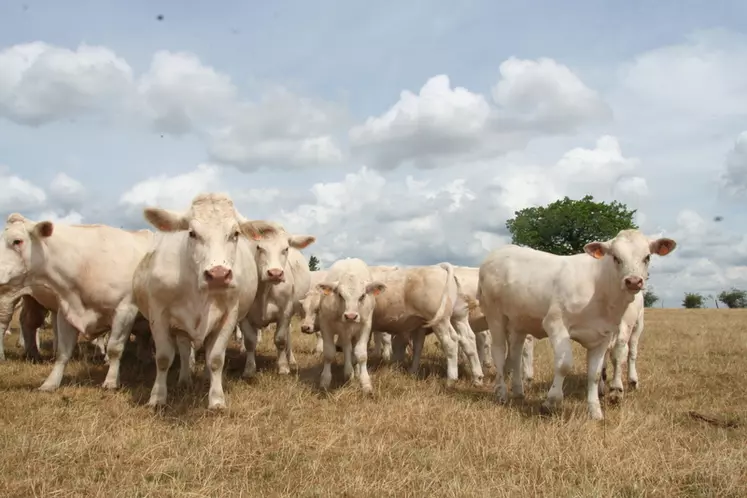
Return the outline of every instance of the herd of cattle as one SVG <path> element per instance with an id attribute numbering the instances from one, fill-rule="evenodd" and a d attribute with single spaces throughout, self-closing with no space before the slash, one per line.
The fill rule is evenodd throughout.
<path id="1" fill-rule="evenodd" d="M 289 234 L 279 223 L 244 219 L 226 194 L 210 193 L 197 195 L 184 213 L 149 206 L 143 215 L 156 230 L 129 231 L 104 225 L 71 225 L 32 221 L 17 213 L 8 216 L 0 245 L 0 338 L 4 336 L 16 307 L 20 302 L 21 343 L 29 360 L 40 359 L 37 332 L 49 310 L 53 316 L 55 362 L 40 391 L 57 390 L 79 337 L 99 344 L 109 363 L 103 388 L 118 389 L 121 357 L 131 334 L 135 335 L 140 360 L 152 362 L 155 345 L 156 376 L 148 405 L 153 407 L 167 403 L 167 373 L 178 350 L 181 360 L 178 384 L 191 384 L 195 350 L 205 347 L 204 377 L 210 381 L 208 408 L 225 408 L 222 378 L 226 348 L 235 333 L 247 354 L 243 376 L 249 378 L 256 374 L 255 351 L 261 329 L 274 323 L 278 374 L 288 374 L 295 364 L 290 327 L 292 316 L 301 317 L 301 332 L 318 336 L 315 352 L 323 357 L 320 387 L 327 390 L 331 381 L 331 366 L 339 349 L 343 351 L 345 379 L 357 378 L 364 392 L 373 391 L 367 364 L 369 338 L 373 335 L 376 354 L 402 364 L 409 346 L 412 352 L 410 372 L 417 372 L 426 334 L 435 333 L 446 357 L 447 385 L 457 381 L 460 352 L 475 385 L 483 384 L 483 368 L 496 367 L 495 394 L 498 402 L 507 402 L 506 376 L 511 378 L 511 398 L 524 397 L 523 384 L 533 378 L 533 339 L 549 338 L 554 354 L 554 379 L 542 409 L 555 410 L 563 398 L 563 381 L 572 368 L 571 339 L 587 349 L 589 414 L 595 419 L 603 419 L 600 403 L 606 379 L 605 363 L 609 353 L 614 368 L 609 394 L 614 402 L 623 398 L 622 363 L 627 358 L 629 385 L 637 386 L 636 350 L 643 327 L 643 290 L 651 254 L 663 256 L 675 249 L 676 241 L 666 238 L 650 239 L 637 230 L 624 230 L 611 240 L 588 243 L 580 255 L 560 256 L 510 244 L 491 251 L 478 269 L 447 264 L 404 268 L 371 266 L 356 258 L 339 259 L 328 270 L 311 272 L 301 250 L 316 242 L 314 236 Z M 0 360 L 5 358 L 0 340 Z"/>

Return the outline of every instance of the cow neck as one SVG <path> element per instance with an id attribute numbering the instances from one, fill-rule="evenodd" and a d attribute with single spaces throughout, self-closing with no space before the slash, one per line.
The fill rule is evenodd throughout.
<path id="1" fill-rule="evenodd" d="M 593 261 L 595 274 L 595 287 L 600 294 L 602 299 L 605 304 L 605 310 L 610 319 L 614 322 L 619 322 L 628 306 L 634 299 L 635 295 L 629 293 L 621 287 L 614 264 L 610 256 L 606 256 L 601 259 Z"/>

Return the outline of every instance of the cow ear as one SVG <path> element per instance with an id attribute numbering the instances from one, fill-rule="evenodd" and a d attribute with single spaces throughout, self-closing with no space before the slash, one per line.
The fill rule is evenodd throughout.
<path id="1" fill-rule="evenodd" d="M 366 286 L 366 293 L 373 294 L 371 295 L 377 296 L 386 290 L 387 288 L 386 284 L 378 281 L 373 281 Z"/>
<path id="2" fill-rule="evenodd" d="M 337 283 L 319 283 L 316 287 L 323 295 L 328 296 L 335 292 L 337 288 Z"/>
<path id="3" fill-rule="evenodd" d="M 49 221 L 41 221 L 34 225 L 33 231 L 36 236 L 40 238 L 46 238 L 52 235 L 54 230 L 54 226 L 53 222 Z"/>
<path id="4" fill-rule="evenodd" d="M 305 248 L 314 243 L 317 239 L 313 236 L 307 235 L 295 235 L 289 237 L 288 242 L 290 246 L 300 250 Z"/>
<path id="5" fill-rule="evenodd" d="M 592 242 L 584 245 L 584 251 L 588 254 L 596 259 L 600 259 L 607 253 L 608 249 L 607 245 L 602 242 Z"/>
<path id="6" fill-rule="evenodd" d="M 144 208 L 144 216 L 146 220 L 158 230 L 164 232 L 175 232 L 189 229 L 189 224 L 182 214 L 177 212 L 165 209 L 153 207 Z"/>
<path id="7" fill-rule="evenodd" d="M 650 251 L 652 254 L 656 254 L 660 256 L 664 256 L 669 254 L 675 249 L 677 244 L 673 239 L 667 238 L 660 238 L 650 242 Z"/>
<path id="8" fill-rule="evenodd" d="M 242 232 L 249 238 L 256 241 L 261 239 L 267 236 L 272 235 L 278 232 L 277 228 L 272 224 L 263 220 L 248 220 L 246 221 L 242 221 L 240 225 Z"/>

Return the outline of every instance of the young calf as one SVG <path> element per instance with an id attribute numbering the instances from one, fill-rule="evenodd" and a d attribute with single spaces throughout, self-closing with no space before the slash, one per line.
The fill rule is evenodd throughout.
<path id="1" fill-rule="evenodd" d="M 175 355 L 175 338 L 171 331 L 187 336 L 195 350 L 205 344 L 205 359 L 210 378 L 208 405 L 209 409 L 222 409 L 226 406 L 222 380 L 226 346 L 239 321 L 245 318 L 255 298 L 257 287 L 257 272 L 247 235 L 258 240 L 264 233 L 274 233 L 275 228 L 265 222 L 244 220 L 237 212 L 231 199 L 225 194 L 210 193 L 197 195 L 186 212 L 180 213 L 158 208 L 148 208 L 144 210 L 145 219 L 163 233 L 156 238 L 154 246 L 142 259 L 134 275 L 132 284 L 135 302 L 141 313 L 148 318 L 156 349 L 157 373 L 148 405 L 152 407 L 165 404 L 167 397 L 167 374 Z M 178 341 L 182 360 L 188 356 L 181 351 L 182 341 Z"/>
<path id="2" fill-rule="evenodd" d="M 623 230 L 613 239 L 603 242 L 593 242 L 585 245 L 585 253 L 569 256 L 559 256 L 525 247 L 510 245 L 493 250 L 480 266 L 478 296 L 492 335 L 492 353 L 497 372 L 495 390 L 499 403 L 508 400 L 504 374 L 507 334 L 509 341 L 513 397 L 524 397 L 522 377 L 518 374 L 525 335 L 530 334 L 538 338 L 549 337 L 554 353 L 554 379 L 543 407 L 547 411 L 553 410 L 563 401 L 563 381 L 572 369 L 571 339 L 579 342 L 587 351 L 587 401 L 592 419 L 603 419 L 598 393 L 598 384 L 605 355 L 611 340 L 618 332 L 623 315 L 643 287 L 647 277 L 651 254 L 666 255 L 676 248 L 676 242 L 670 238 L 649 239 L 638 230 Z"/>
<path id="3" fill-rule="evenodd" d="M 373 313 L 375 305 L 375 296 L 386 290 L 386 285 L 372 279 L 371 273 L 366 263 L 356 257 L 337 261 L 332 265 L 324 282 L 317 284 L 321 297 L 318 315 L 324 344 L 324 358 L 320 384 L 321 389 L 328 389 L 331 382 L 331 366 L 335 356 L 335 335 L 339 336 L 345 358 L 344 370 L 346 381 L 354 376 L 350 358 L 354 340 L 354 352 L 356 363 L 355 370 L 358 374 L 362 389 L 366 394 L 373 391 L 367 368 L 367 348 L 371 330 Z"/>

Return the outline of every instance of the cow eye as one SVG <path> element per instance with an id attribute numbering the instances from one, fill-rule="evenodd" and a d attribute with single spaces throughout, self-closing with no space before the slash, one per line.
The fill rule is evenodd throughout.
<path id="1" fill-rule="evenodd" d="M 364 294 L 362 294 L 359 298 L 359 302 L 363 302 L 366 296 L 365 292 Z"/>
<path id="2" fill-rule="evenodd" d="M 620 259 L 621 258 L 617 258 L 619 257 L 613 255 L 613 259 L 616 264 L 620 265 L 622 263 Z"/>
<path id="3" fill-rule="evenodd" d="M 647 255 L 643 260 L 643 261 L 645 264 L 649 264 L 650 260 L 650 255 Z"/>
<path id="4" fill-rule="evenodd" d="M 233 235 L 233 237 L 237 239 L 240 235 L 240 231 L 238 230 L 236 230 Z"/>
<path id="5" fill-rule="evenodd" d="M 196 234 L 194 230 L 189 230 L 188 234 L 190 238 L 196 239 Z"/>
<path id="6" fill-rule="evenodd" d="M 13 246 L 18 246 L 22 245 L 23 241 L 20 239 L 16 239 L 12 241 Z"/>
<path id="7" fill-rule="evenodd" d="M 290 249 L 286 248 L 284 249 L 283 249 L 282 253 L 285 254 L 287 254 L 289 250 Z"/>

